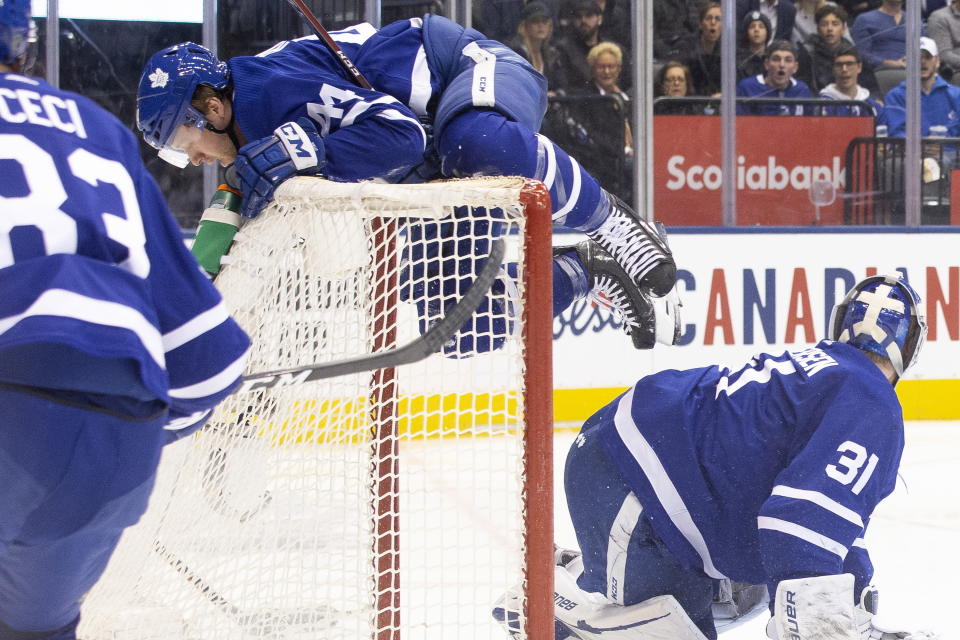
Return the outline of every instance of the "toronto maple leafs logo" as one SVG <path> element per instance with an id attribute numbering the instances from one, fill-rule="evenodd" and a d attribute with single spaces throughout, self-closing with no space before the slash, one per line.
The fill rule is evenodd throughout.
<path id="1" fill-rule="evenodd" d="M 158 68 L 153 72 L 148 77 L 151 82 L 151 88 L 163 88 L 167 85 L 169 78 L 169 74 L 165 72 L 162 69 Z"/>

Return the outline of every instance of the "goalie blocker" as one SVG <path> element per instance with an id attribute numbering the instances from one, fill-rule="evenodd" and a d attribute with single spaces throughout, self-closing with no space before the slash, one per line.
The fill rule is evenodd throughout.
<path id="1" fill-rule="evenodd" d="M 767 626 L 767 636 L 774 640 L 938 640 L 936 635 L 926 631 L 904 631 L 879 623 L 875 617 L 878 602 L 877 591 L 874 587 L 866 587 L 857 604 L 854 595 L 854 577 L 851 573 L 786 580 L 778 584 L 773 615 Z"/>

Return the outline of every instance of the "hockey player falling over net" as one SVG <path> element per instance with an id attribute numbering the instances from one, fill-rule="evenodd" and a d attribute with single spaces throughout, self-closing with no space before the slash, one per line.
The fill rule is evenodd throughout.
<path id="1" fill-rule="evenodd" d="M 894 275 L 869 277 L 856 284 L 832 312 L 828 339 L 801 351 L 758 355 L 739 370 L 713 367 L 656 373 L 645 377 L 586 421 L 566 459 L 564 486 L 572 522 L 581 553 L 558 551 L 555 576 L 557 640 L 704 640 L 718 637 L 710 607 L 718 584 L 727 580 L 765 586 L 772 604 L 767 636 L 780 640 L 882 640 L 934 638 L 927 633 L 888 630 L 875 618 L 877 599 L 870 582 L 874 571 L 863 538 L 876 505 L 893 491 L 904 444 L 904 425 L 894 385 L 918 357 L 927 330 L 917 295 L 905 281 Z M 516 625 L 516 596 L 506 595 L 493 613 L 499 620 Z"/>
<path id="2" fill-rule="evenodd" d="M 249 340 L 227 313 L 217 291 L 196 267 L 154 181 L 141 163 L 136 140 L 118 120 L 89 100 L 20 74 L 31 24 L 29 0 L 0 0 L 0 314 L 0 588 L 0 638 L 7 640 L 75 639 L 82 597 L 101 576 L 124 528 L 136 522 L 146 508 L 163 444 L 201 425 L 206 415 L 240 380 Z"/>
<path id="3" fill-rule="evenodd" d="M 537 132 L 546 108 L 546 81 L 527 62 L 505 46 L 437 15 L 400 21 L 378 30 L 365 23 L 330 34 L 372 85 L 373 91 L 357 88 L 333 53 L 316 36 L 281 42 L 258 56 L 241 56 L 222 62 L 201 46 L 186 42 L 160 51 L 147 61 L 138 90 L 138 125 L 147 141 L 175 164 L 214 162 L 236 166 L 243 198 L 242 215 L 253 218 L 270 201 L 278 184 L 292 175 L 320 175 L 335 181 L 378 179 L 392 182 L 485 175 L 518 175 L 541 180 L 549 188 L 555 226 L 581 231 L 591 238 L 575 246 L 556 249 L 553 267 L 555 315 L 589 293 L 613 306 L 638 349 L 652 347 L 658 334 L 651 297 L 665 296 L 674 286 L 677 268 L 661 233 L 609 193 L 570 156 Z M 461 269 L 476 261 L 459 259 L 487 252 L 484 242 L 469 241 L 474 220 L 458 218 L 452 223 L 435 227 L 424 242 L 431 285 L 443 293 L 440 308 L 428 308 L 427 299 L 438 293 L 405 286 L 412 274 L 401 274 L 402 297 L 417 303 L 423 329 L 460 296 L 473 280 Z M 488 324 L 496 335 L 493 343 L 466 345 L 468 353 L 492 349 L 510 330 L 501 282 L 471 322 Z M 673 344 L 679 320 L 662 298 L 655 308 L 672 312 L 660 320 L 660 341 Z"/>

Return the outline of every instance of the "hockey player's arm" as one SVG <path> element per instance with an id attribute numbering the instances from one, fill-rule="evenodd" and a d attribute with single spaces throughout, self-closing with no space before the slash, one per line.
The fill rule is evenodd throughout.
<path id="1" fill-rule="evenodd" d="M 851 376 L 834 381 L 838 390 L 829 401 L 808 440 L 777 478 L 771 494 L 760 509 L 758 523 L 761 551 L 768 574 L 771 601 L 775 603 L 767 634 L 772 638 L 792 638 L 799 628 L 802 637 L 827 637 L 845 640 L 893 640 L 897 638 L 926 638 L 931 636 L 884 629 L 873 620 L 876 591 L 868 586 L 874 572 L 862 540 L 875 506 L 894 489 L 903 443 L 903 429 L 898 406 L 888 390 Z"/>
<path id="2" fill-rule="evenodd" d="M 250 340 L 228 313 L 217 290 L 203 273 L 181 239 L 178 226 L 167 210 L 161 194 L 150 176 L 143 170 L 137 182 L 138 199 L 143 213 L 151 270 L 147 278 L 152 293 L 157 324 L 162 335 L 163 356 L 168 379 L 168 393 L 171 419 L 178 419 L 211 409 L 230 393 L 240 381 Z"/>
<path id="3" fill-rule="evenodd" d="M 873 578 L 874 572 L 874 568 L 865 542 L 866 532 L 869 522 L 865 521 L 864 531 L 851 545 L 843 562 L 842 573 L 852 574 L 855 579 L 855 592 L 860 593 L 869 585 Z"/>
<path id="4" fill-rule="evenodd" d="M 311 118 L 320 123 L 321 130 L 330 129 L 324 136 L 327 158 L 325 176 L 331 180 L 345 182 L 377 179 L 388 182 L 398 182 L 414 167 L 422 162 L 427 142 L 427 135 L 418 118 L 407 107 L 391 96 L 355 88 L 343 93 L 343 99 L 334 110 L 325 105 L 308 104 Z"/>
<path id="5" fill-rule="evenodd" d="M 789 454 L 789 462 L 777 476 L 770 494 L 759 509 L 757 525 L 763 563 L 766 568 L 771 601 L 779 580 L 844 573 L 846 557 L 862 538 L 870 517 L 879 502 L 893 491 L 903 446 L 903 430 L 899 407 L 890 387 L 883 388 L 879 379 L 861 380 L 857 375 L 846 375 L 841 367 L 828 367 L 815 374 L 824 377 L 820 388 L 831 389 L 829 396 L 821 399 L 818 424 L 805 426 L 809 434 L 801 448 Z M 857 576 L 862 586 L 872 575 Z M 867 564 L 860 571 L 870 570 Z"/>
<path id="6" fill-rule="evenodd" d="M 271 201 L 276 187 L 292 175 L 321 175 L 333 181 L 349 182 L 376 179 L 392 182 L 398 181 L 414 166 L 421 162 L 426 142 L 426 135 L 418 120 L 408 109 L 393 98 L 371 91 L 348 89 L 331 84 L 324 84 L 320 92 L 320 102 L 305 105 L 309 118 L 303 117 L 280 125 L 273 134 L 250 143 L 239 149 L 235 165 L 244 197 L 240 212 L 246 217 L 254 217 Z"/>
<path id="7" fill-rule="evenodd" d="M 253 218 L 272 200 L 276 187 L 285 180 L 295 175 L 322 175 L 327 162 L 324 142 L 313 123 L 308 118 L 300 118 L 296 121 L 282 124 L 271 135 L 247 144 L 240 148 L 233 166 L 240 184 L 238 185 L 243 195 L 240 212 L 244 217 Z"/>

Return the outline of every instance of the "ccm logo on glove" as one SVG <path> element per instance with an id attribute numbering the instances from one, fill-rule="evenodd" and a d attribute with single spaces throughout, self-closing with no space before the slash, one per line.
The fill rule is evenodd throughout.
<path id="1" fill-rule="evenodd" d="M 297 171 L 317 166 L 318 162 L 316 150 L 307 133 L 297 122 L 288 122 L 277 128 L 274 133 L 284 146 Z"/>

